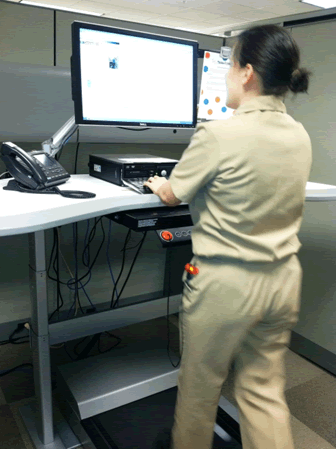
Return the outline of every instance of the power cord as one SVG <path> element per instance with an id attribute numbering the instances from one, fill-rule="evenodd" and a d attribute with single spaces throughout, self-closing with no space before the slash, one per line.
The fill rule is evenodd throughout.
<path id="1" fill-rule="evenodd" d="M 29 342 L 29 339 L 24 341 L 17 341 L 20 340 L 27 337 L 19 337 L 15 339 L 13 337 L 15 334 L 20 332 L 25 329 L 24 328 L 28 329 L 27 324 L 29 323 L 19 323 L 16 329 L 10 335 L 8 340 L 0 342 L 0 346 L 1 346 L 9 344 L 24 344 Z M 34 366 L 30 363 L 24 363 L 13 368 L 6 370 L 0 371 L 0 377 L 2 377 L 15 371 L 25 367 L 32 367 Z"/>
<path id="2" fill-rule="evenodd" d="M 132 263 L 125 281 L 119 294 L 112 308 L 116 308 L 121 295 L 125 287 L 132 272 L 133 268 L 143 244 L 145 239 L 147 235 L 147 231 L 143 233 L 143 237 L 141 241 L 140 240 L 140 245 L 135 255 Z M 115 286 L 114 291 L 113 289 L 112 299 L 113 301 L 114 293 L 115 289 L 123 270 L 124 264 L 125 255 L 126 249 L 124 245 L 124 250 L 123 265 Z"/>
<path id="3" fill-rule="evenodd" d="M 94 312 L 96 309 L 85 290 L 85 287 L 89 282 L 91 278 L 91 272 L 105 240 L 105 231 L 102 222 L 102 217 L 99 219 L 95 219 L 95 223 L 88 237 L 90 225 L 90 220 L 87 220 L 87 228 L 84 243 L 84 248 L 82 256 L 83 265 L 87 267 L 88 271 L 80 278 L 76 280 L 76 276 L 71 271 L 60 248 L 60 228 L 56 228 L 58 232 L 54 231 L 54 239 L 49 262 L 47 273 L 49 279 L 56 281 L 59 286 L 58 289 L 58 293 L 62 303 L 61 305 L 58 304 L 57 309 L 53 312 L 49 318 L 49 322 L 56 312 L 58 312 L 64 304 L 63 298 L 60 289 L 60 285 L 66 285 L 71 290 L 75 290 L 77 284 L 77 293 L 76 300 L 69 311 L 69 313 L 76 304 L 76 309 L 75 316 L 77 316 L 78 310 L 82 310 L 83 315 L 84 313 L 80 305 L 78 297 L 79 290 L 83 290 Z M 94 238 L 98 223 L 101 223 L 103 234 L 103 239 L 91 265 L 90 263 L 90 245 Z M 71 277 L 67 282 L 61 281 L 59 277 L 59 257 L 60 255 Z M 77 239 L 77 233 L 76 229 L 73 230 L 74 253 Z M 56 273 L 56 278 L 50 275 L 51 265 Z M 86 278 L 88 277 L 83 285 L 81 281 Z M 75 257 L 76 266 L 78 266 L 77 258 Z M 54 256 L 55 248 L 56 250 L 55 258 Z"/>
<path id="4" fill-rule="evenodd" d="M 29 341 L 29 339 L 24 341 L 18 341 L 26 338 L 27 338 L 27 336 L 23 337 L 13 338 L 14 335 L 21 332 L 25 328 L 25 324 L 24 323 L 20 323 L 16 326 L 18 327 L 10 334 L 9 339 L 4 341 L 0 342 L 0 346 L 6 345 L 9 344 L 21 344 L 28 343 Z"/>
<path id="5" fill-rule="evenodd" d="M 131 275 L 133 268 L 138 257 L 140 251 L 145 240 L 147 235 L 147 231 L 145 232 L 144 233 L 142 239 L 141 239 L 139 247 L 136 252 L 131 266 L 128 273 L 124 283 L 122 287 L 115 303 L 113 307 L 111 308 L 116 308 L 118 304 L 120 297 L 125 288 L 129 278 Z"/>
<path id="6" fill-rule="evenodd" d="M 142 239 L 134 248 L 140 244 L 128 274 L 121 290 L 114 304 L 113 303 L 115 291 L 120 278 L 122 274 L 124 268 L 126 248 L 128 242 L 129 242 L 131 234 L 131 229 L 129 229 L 128 233 L 127 233 L 123 249 L 123 256 L 122 267 L 120 271 L 119 275 L 113 289 L 111 301 L 111 308 L 116 308 L 121 295 L 126 285 L 129 278 L 138 255 L 140 251 L 146 237 L 147 233 L 148 232 L 144 232 L 144 235 Z M 168 287 L 167 310 L 167 317 L 166 315 L 167 323 L 167 337 L 168 341 L 167 350 L 168 356 L 172 365 L 174 368 L 178 367 L 181 361 L 182 356 L 183 352 L 183 333 L 182 326 L 180 326 L 182 334 L 182 338 L 181 339 L 182 343 L 181 354 L 180 358 L 176 366 L 171 359 L 169 350 L 170 348 L 170 336 L 169 315 L 170 315 L 169 311 L 170 289 L 170 271 L 169 269 L 168 280 Z M 178 318 L 181 319 L 181 317 Z"/>
<path id="7" fill-rule="evenodd" d="M 76 356 L 75 358 L 69 353 L 68 349 L 64 343 L 65 350 L 67 354 L 72 361 L 75 361 L 89 358 L 95 355 L 89 355 L 90 352 L 98 342 L 98 350 L 101 355 L 110 351 L 120 344 L 122 340 L 121 338 L 106 331 L 103 333 L 99 333 L 89 337 L 85 337 L 80 341 L 76 344 L 73 350 Z M 101 343 L 101 337 L 105 332 L 117 340 L 117 343 L 112 346 L 108 349 L 102 352 L 100 347 Z M 78 347 L 88 338 L 91 338 L 87 345 L 83 348 L 81 352 L 77 351 Z"/>
<path id="8" fill-rule="evenodd" d="M 66 284 L 69 286 L 70 285 L 71 286 L 75 284 L 77 281 L 77 283 L 81 281 L 90 275 L 92 268 L 94 265 L 97 259 L 104 242 L 105 238 L 105 232 L 103 226 L 101 225 L 102 226 L 103 234 L 103 239 L 99 248 L 92 263 L 89 266 L 88 271 L 76 281 L 75 280 L 71 282 L 70 281 Z M 103 217 L 100 217 L 96 222 L 94 226 L 94 232 L 95 234 L 95 229 L 98 223 L 100 223 Z M 92 239 L 89 236 L 89 241 L 91 244 Z M 91 233 L 93 231 L 92 229 Z"/>
<path id="9" fill-rule="evenodd" d="M 182 333 L 181 337 L 182 345 L 180 358 L 177 364 L 175 366 L 170 356 L 169 347 L 170 349 L 170 335 L 169 318 L 170 314 L 169 313 L 169 309 L 170 289 L 170 281 L 171 273 L 169 269 L 168 278 L 168 289 L 167 308 L 167 317 L 166 315 L 167 323 L 167 340 L 168 338 L 167 350 L 168 356 L 172 365 L 174 368 L 178 367 L 181 361 L 183 352 L 183 333 L 182 324 L 180 327 Z M 179 319 L 181 319 L 181 314 L 179 314 Z"/>
<path id="10" fill-rule="evenodd" d="M 77 254 L 78 238 L 78 224 L 74 222 L 73 227 L 73 243 L 74 249 L 75 269 L 75 279 L 74 277 L 75 283 L 74 304 L 76 304 L 76 315 L 78 311 L 77 307 L 78 305 L 83 315 L 84 315 L 84 312 L 81 306 L 79 298 L 78 287 L 78 258 Z M 72 308 L 72 306 L 69 311 L 68 316 Z M 91 271 L 90 274 L 91 276 Z"/>
<path id="11" fill-rule="evenodd" d="M 83 290 L 89 301 L 91 306 L 95 311 L 96 309 L 90 300 L 84 288 L 91 279 L 91 272 L 92 268 L 95 263 L 103 245 L 105 240 L 105 232 L 102 220 L 103 216 L 97 221 L 95 218 L 95 225 L 92 231 L 91 231 L 88 244 L 85 246 L 82 257 L 83 263 L 89 269 L 85 275 L 78 279 L 78 268 L 77 270 L 78 265 L 77 260 L 76 249 L 74 248 L 75 255 L 76 269 L 74 281 L 70 280 L 67 285 L 71 289 L 71 285 L 75 285 L 75 298 L 79 299 L 78 294 L 78 290 L 83 288 Z M 99 248 L 93 261 L 90 266 L 90 258 L 89 245 L 93 239 L 95 233 L 96 225 L 100 222 L 103 234 L 103 238 Z M 89 278 L 83 286 L 80 281 L 89 275 Z M 74 244 L 77 245 L 77 230 L 74 235 Z M 88 247 L 88 252 L 86 260 L 83 258 L 86 254 L 86 250 Z M 75 302 L 74 302 L 69 311 L 68 317 L 73 307 L 75 303 Z M 91 239 L 91 234 L 94 229 L 93 237 Z M 78 287 L 79 282 L 81 285 L 79 289 Z M 84 313 L 81 307 L 80 308 L 83 314 Z"/>
<path id="12" fill-rule="evenodd" d="M 111 266 L 109 254 L 110 241 L 111 231 L 112 220 L 109 220 L 108 238 L 107 242 L 106 251 L 106 257 L 109 268 L 110 273 L 114 286 L 116 286 L 116 282 L 115 282 Z M 118 297 L 118 292 L 116 289 L 116 293 Z"/>
<path id="13" fill-rule="evenodd" d="M 5 179 L 12 178 L 12 177 L 8 171 L 5 171 L 7 172 L 2 172 L 4 173 L 0 174 L 0 179 Z"/>
<path id="14" fill-rule="evenodd" d="M 0 377 L 2 377 L 15 371 L 23 367 L 30 366 L 28 367 L 32 367 L 34 366 L 30 363 L 26 363 L 19 365 L 11 369 L 3 371 L 0 371 Z"/>
<path id="15" fill-rule="evenodd" d="M 126 236 L 123 249 L 121 250 L 123 253 L 122 266 L 117 279 L 114 285 L 113 291 L 112 292 L 110 308 L 113 308 L 114 306 L 113 304 L 115 292 L 117 287 L 117 285 L 122 274 L 124 267 L 126 252 L 126 247 L 128 242 L 129 242 L 131 235 L 131 230 L 130 228 Z"/>

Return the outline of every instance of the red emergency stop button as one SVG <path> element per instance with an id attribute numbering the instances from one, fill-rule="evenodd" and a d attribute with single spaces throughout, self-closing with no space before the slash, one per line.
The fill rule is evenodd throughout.
<path id="1" fill-rule="evenodd" d="M 164 240 L 169 241 L 171 241 L 173 238 L 173 234 L 172 236 L 171 232 L 167 231 L 163 231 L 161 232 L 161 236 Z"/>

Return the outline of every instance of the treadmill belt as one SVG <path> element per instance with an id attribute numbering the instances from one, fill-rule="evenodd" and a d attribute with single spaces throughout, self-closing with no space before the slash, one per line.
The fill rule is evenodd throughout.
<path id="1" fill-rule="evenodd" d="M 172 428 L 174 420 L 174 413 L 177 394 L 177 387 L 172 388 L 131 403 L 81 421 L 83 427 L 97 449 L 152 449 L 155 440 L 159 432 L 165 428 Z M 240 437 L 239 425 L 219 407 L 218 411 L 216 431 L 214 439 L 213 449 L 242 449 Z"/>

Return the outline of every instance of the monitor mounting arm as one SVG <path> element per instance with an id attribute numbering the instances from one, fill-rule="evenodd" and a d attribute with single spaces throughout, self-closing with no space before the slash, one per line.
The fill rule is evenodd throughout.
<path id="1" fill-rule="evenodd" d="M 47 140 L 42 143 L 42 149 L 51 156 L 54 157 L 63 147 L 68 141 L 74 133 L 78 128 L 78 126 L 75 122 L 75 116 L 72 116 L 51 138 Z"/>

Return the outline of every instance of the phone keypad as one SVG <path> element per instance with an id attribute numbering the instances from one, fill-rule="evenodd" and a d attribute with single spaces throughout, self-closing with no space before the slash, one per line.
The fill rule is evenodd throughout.
<path id="1" fill-rule="evenodd" d="M 39 166 L 43 172 L 47 179 L 47 182 L 54 182 L 60 179 L 66 178 L 70 177 L 66 171 L 63 167 L 56 166 L 55 168 L 47 168 L 39 161 L 35 158 L 36 161 Z"/>

